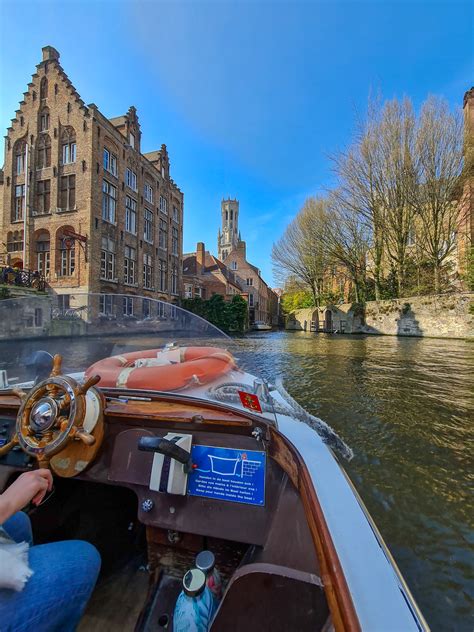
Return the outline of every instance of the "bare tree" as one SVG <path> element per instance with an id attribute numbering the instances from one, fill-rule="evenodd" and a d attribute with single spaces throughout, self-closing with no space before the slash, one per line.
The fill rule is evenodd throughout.
<path id="1" fill-rule="evenodd" d="M 418 227 L 417 236 L 421 248 L 432 266 L 434 290 L 437 294 L 440 290 L 440 280 L 442 270 L 456 247 L 457 230 L 460 220 L 461 206 L 458 202 L 459 193 L 462 188 L 463 156 L 463 121 L 459 112 L 451 112 L 445 100 L 431 96 L 422 106 L 416 133 L 416 167 L 417 177 L 410 189 L 410 201 L 414 210 Z"/>
<path id="2" fill-rule="evenodd" d="M 380 159 L 378 155 L 378 110 L 376 102 L 370 102 L 367 118 L 364 122 L 359 123 L 354 142 L 346 152 L 341 152 L 332 157 L 338 179 L 338 185 L 333 194 L 337 200 L 339 206 L 353 212 L 360 222 L 370 232 L 371 246 L 371 255 L 373 260 L 375 291 L 376 299 L 380 300 L 380 294 L 382 271 L 382 263 L 384 244 L 384 207 L 382 203 L 377 185 L 377 170 Z"/>
<path id="3" fill-rule="evenodd" d="M 348 207 L 340 203 L 341 197 L 335 191 L 328 200 L 328 220 L 324 237 L 329 254 L 336 264 L 344 268 L 354 287 L 355 301 L 364 303 L 366 299 L 366 258 L 370 242 L 370 234 L 365 224 L 360 222 L 358 216 L 352 211 L 352 205 Z"/>
<path id="4" fill-rule="evenodd" d="M 401 102 L 396 99 L 385 103 L 380 112 L 375 114 L 372 124 L 378 135 L 375 150 L 375 165 L 373 173 L 373 181 L 377 196 L 383 209 L 382 217 L 385 251 L 388 261 L 396 276 L 398 295 L 402 297 L 405 283 L 409 236 L 413 226 L 414 208 L 409 202 L 409 192 L 412 188 L 412 184 L 416 179 L 414 165 L 415 133 L 415 116 L 411 100 L 405 99 Z"/>
<path id="5" fill-rule="evenodd" d="M 311 291 L 315 306 L 319 305 L 324 275 L 328 265 L 328 256 L 322 235 L 324 234 L 327 217 L 323 201 L 317 198 L 308 198 L 296 217 L 287 227 L 282 237 L 272 247 L 272 258 L 275 277 L 283 286 L 289 277 L 301 282 Z"/>

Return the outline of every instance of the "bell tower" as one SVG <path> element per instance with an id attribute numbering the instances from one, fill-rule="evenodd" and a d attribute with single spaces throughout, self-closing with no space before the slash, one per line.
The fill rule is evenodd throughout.
<path id="1" fill-rule="evenodd" d="M 240 235 L 238 226 L 239 214 L 239 201 L 236 199 L 232 199 L 223 199 L 221 203 L 221 228 L 218 234 L 218 257 L 221 261 L 225 260 L 232 250 L 236 248 L 240 239 Z"/>

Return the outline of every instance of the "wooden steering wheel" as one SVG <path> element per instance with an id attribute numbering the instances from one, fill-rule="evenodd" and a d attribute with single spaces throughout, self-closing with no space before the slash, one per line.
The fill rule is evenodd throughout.
<path id="1" fill-rule="evenodd" d="M 80 386 L 77 381 L 70 377 L 60 375 L 62 359 L 60 355 L 54 355 L 53 366 L 50 376 L 35 386 L 27 393 L 17 389 L 13 389 L 22 402 L 16 419 L 16 441 L 24 452 L 37 458 L 40 467 L 48 467 L 52 457 L 64 449 L 69 442 L 74 439 L 82 441 L 86 446 L 91 446 L 96 443 L 96 438 L 83 427 L 86 414 L 86 392 L 100 380 L 99 376 L 93 376 Z"/>

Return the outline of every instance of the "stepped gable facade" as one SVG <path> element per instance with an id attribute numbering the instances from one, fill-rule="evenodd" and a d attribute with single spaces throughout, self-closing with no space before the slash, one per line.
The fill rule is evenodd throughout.
<path id="1" fill-rule="evenodd" d="M 49 291 L 61 295 L 66 306 L 76 291 L 138 295 L 177 303 L 181 282 L 183 217 L 183 194 L 170 176 L 170 164 L 166 144 L 155 152 L 141 153 L 142 134 L 136 110 L 132 105 L 125 115 L 110 119 L 103 115 L 95 104 L 86 105 L 77 92 L 59 62 L 60 53 L 50 45 L 42 49 L 43 56 L 6 134 L 4 167 L 0 174 L 0 262 L 41 272 L 46 277 Z M 142 308 L 139 299 L 123 301 L 127 315 L 139 315 Z M 107 301 L 101 301 L 101 310 L 107 313 Z"/>

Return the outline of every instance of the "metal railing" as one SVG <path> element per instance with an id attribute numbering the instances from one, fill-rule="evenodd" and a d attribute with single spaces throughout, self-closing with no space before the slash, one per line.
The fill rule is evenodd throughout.
<path id="1" fill-rule="evenodd" d="M 32 288 L 40 291 L 44 291 L 46 286 L 45 276 L 37 271 L 15 268 L 8 266 L 0 266 L 0 284 L 5 284 L 13 286 Z"/>

